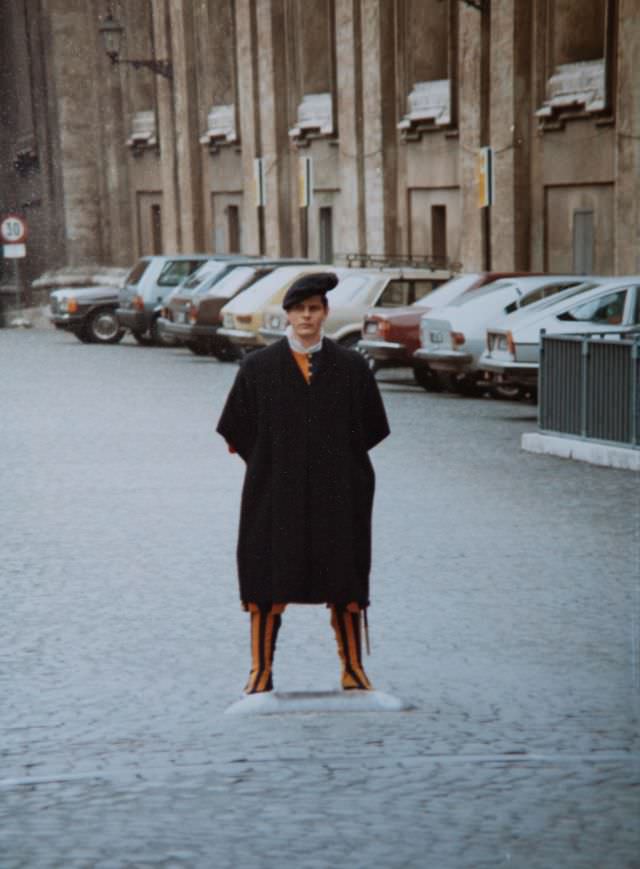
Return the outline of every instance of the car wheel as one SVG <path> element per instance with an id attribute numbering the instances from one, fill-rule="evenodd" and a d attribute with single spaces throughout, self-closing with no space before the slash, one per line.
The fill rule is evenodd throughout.
<path id="1" fill-rule="evenodd" d="M 215 346 L 213 350 L 213 355 L 219 360 L 225 362 L 232 362 L 242 360 L 246 354 L 241 347 L 229 344 L 231 345 Z"/>
<path id="2" fill-rule="evenodd" d="M 161 332 L 159 328 L 158 317 L 156 317 L 152 322 L 150 329 L 151 342 L 153 345 L 167 347 L 174 347 L 178 345 L 178 342 L 175 337 Z"/>
<path id="3" fill-rule="evenodd" d="M 453 392 L 466 397 L 482 397 L 488 390 L 488 386 L 484 380 L 478 379 L 478 377 L 473 375 L 458 375 L 452 377 L 450 387 Z"/>
<path id="4" fill-rule="evenodd" d="M 87 329 L 85 325 L 83 328 L 78 330 L 74 330 L 73 333 L 77 339 L 83 343 L 93 343 L 94 340 L 91 334 Z"/>
<path id="5" fill-rule="evenodd" d="M 107 308 L 94 311 L 88 319 L 85 332 L 89 337 L 92 342 L 103 344 L 114 344 L 119 342 L 123 337 L 125 330 L 121 327 L 114 311 Z"/>
<path id="6" fill-rule="evenodd" d="M 499 400 L 508 400 L 515 401 L 521 399 L 523 396 L 523 389 L 518 385 L 503 383 L 489 385 L 489 391 L 493 397 Z"/>
<path id="7" fill-rule="evenodd" d="M 425 390 L 431 392 L 440 392 L 444 390 L 445 386 L 441 377 L 426 366 L 415 366 L 413 370 L 414 377 L 417 383 Z"/>
<path id="8" fill-rule="evenodd" d="M 210 355 L 210 351 L 209 342 L 205 340 L 195 340 L 186 342 L 187 347 L 194 355 L 199 356 L 205 356 Z"/>

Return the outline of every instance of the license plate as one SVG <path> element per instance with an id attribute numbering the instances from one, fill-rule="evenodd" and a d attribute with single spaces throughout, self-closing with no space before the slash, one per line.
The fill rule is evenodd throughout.
<path id="1" fill-rule="evenodd" d="M 186 323 L 187 319 L 187 317 L 186 312 L 182 311 L 177 313 L 177 322 L 180 323 Z"/>
<path id="2" fill-rule="evenodd" d="M 435 344 L 442 343 L 444 339 L 443 333 L 440 331 L 430 331 L 430 341 Z"/>

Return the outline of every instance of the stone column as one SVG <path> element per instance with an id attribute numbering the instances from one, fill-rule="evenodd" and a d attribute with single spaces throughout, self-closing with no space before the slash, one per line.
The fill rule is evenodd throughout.
<path id="1" fill-rule="evenodd" d="M 259 73 L 258 91 L 262 155 L 265 162 L 267 199 L 264 215 L 265 253 L 271 256 L 289 256 L 292 249 L 290 170 L 290 153 L 288 136 L 286 56 L 283 0 L 257 0 L 258 69 Z"/>
<path id="2" fill-rule="evenodd" d="M 173 87 L 174 129 L 177 177 L 177 210 L 176 221 L 178 225 L 180 250 L 185 253 L 204 250 L 203 232 L 202 175 L 198 123 L 197 83 L 193 12 L 193 4 L 188 0 L 170 0 L 170 23 L 171 55 L 173 59 Z"/>
<path id="3" fill-rule="evenodd" d="M 244 180 L 243 235 L 244 252 L 248 254 L 260 254 L 260 233 L 258 213 L 253 182 L 255 158 L 261 155 L 261 137 L 259 107 L 257 58 L 258 50 L 256 28 L 256 13 L 254 0 L 236 0 L 236 30 L 238 93 L 238 120 L 242 153 L 242 175 Z"/>
<path id="4" fill-rule="evenodd" d="M 478 11 L 464 4 L 460 4 L 459 17 L 459 127 L 460 139 L 459 158 L 460 164 L 459 173 L 461 189 L 461 232 L 460 257 L 465 271 L 481 270 L 483 261 L 482 222 L 482 211 L 477 205 L 477 191 L 475 173 L 476 154 L 481 144 L 481 117 L 482 95 L 481 56 L 481 17 Z"/>
<path id="5" fill-rule="evenodd" d="M 125 124 L 124 101 L 123 96 L 127 73 L 127 67 L 113 65 L 104 51 L 98 31 L 99 22 L 104 10 L 97 0 L 92 1 L 94 35 L 96 40 L 97 74 L 97 86 L 101 121 L 99 125 L 100 147 L 101 222 L 105 265 L 130 266 L 135 259 L 135 252 L 129 178 L 129 161 L 123 158 L 128 130 Z"/>
<path id="6" fill-rule="evenodd" d="M 161 76 L 156 76 L 156 86 L 158 137 L 161 158 L 160 165 L 161 173 L 163 248 L 166 253 L 174 253 L 182 251 L 182 230 L 179 215 L 178 170 L 175 134 L 175 113 L 173 97 L 173 82 Z M 153 14 L 153 30 L 155 54 L 156 58 L 173 60 L 171 50 L 171 29 L 172 25 L 169 7 L 170 0 L 156 0 L 152 6 Z"/>
<path id="7" fill-rule="evenodd" d="M 614 269 L 617 274 L 636 274 L 640 272 L 640 70 L 638 62 L 640 55 L 640 12 L 636 0 L 620 0 L 619 13 L 618 52 L 616 100 L 617 108 L 615 192 L 615 250 Z"/>
<path id="8" fill-rule="evenodd" d="M 96 46 L 94 38 L 87 38 L 87 34 L 97 30 L 97 22 L 93 21 L 85 0 L 47 0 L 42 11 L 49 16 L 51 47 L 51 75 L 56 84 L 55 97 L 57 112 L 61 182 L 62 214 L 58 217 L 64 224 L 65 261 L 69 265 L 81 265 L 102 262 L 103 256 L 101 226 L 101 214 L 97 128 L 102 119 L 98 118 L 96 84 Z"/>
<path id="9" fill-rule="evenodd" d="M 362 52 L 360 28 L 360 0 L 335 0 L 337 73 L 337 109 L 340 155 L 340 208 L 337 217 L 337 236 L 340 240 L 339 247 L 342 252 L 363 252 L 366 248 L 364 193 L 364 170 L 362 158 L 363 113 L 362 104 Z"/>
<path id="10" fill-rule="evenodd" d="M 532 111 L 530 74 L 531 64 L 531 4 L 513 4 L 512 0 L 493 0 L 491 7 L 491 80 L 490 143 L 494 150 L 495 202 L 491 208 L 492 268 L 496 270 L 529 269 L 530 188 L 529 177 L 529 119 Z"/>
<path id="11" fill-rule="evenodd" d="M 397 133 L 394 122 L 395 101 L 394 50 L 393 40 L 388 37 L 393 31 L 393 5 L 385 0 L 362 0 L 362 80 L 363 148 L 366 226 L 366 250 L 370 253 L 394 253 L 397 223 L 396 172 Z"/>

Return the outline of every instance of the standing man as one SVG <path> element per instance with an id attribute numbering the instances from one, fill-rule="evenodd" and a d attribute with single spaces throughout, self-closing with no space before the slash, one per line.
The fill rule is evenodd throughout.
<path id="1" fill-rule="evenodd" d="M 361 618 L 369 604 L 369 577 L 371 557 L 371 518 L 374 490 L 374 472 L 367 452 L 389 434 L 387 419 L 375 379 L 362 356 L 323 337 L 323 325 L 328 313 L 327 293 L 337 285 L 337 276 L 329 272 L 308 274 L 293 283 L 282 302 L 289 321 L 286 337 L 244 359 L 216 429 L 246 463 L 237 552 L 241 602 L 251 617 L 252 666 L 245 693 L 272 691 L 272 663 L 281 617 L 287 603 L 328 604 L 342 662 L 342 688 L 368 690 L 372 688 L 361 662 Z"/>

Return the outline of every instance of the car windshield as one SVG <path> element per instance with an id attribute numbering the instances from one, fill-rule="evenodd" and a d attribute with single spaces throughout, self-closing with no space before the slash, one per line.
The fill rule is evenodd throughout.
<path id="1" fill-rule="evenodd" d="M 208 278 L 219 273 L 226 267 L 224 263 L 215 260 L 211 260 L 205 262 L 196 269 L 184 282 L 182 288 L 190 290 L 198 286 Z"/>
<path id="2" fill-rule="evenodd" d="M 142 276 L 150 264 L 150 260 L 139 260 L 129 273 L 125 281 L 126 285 L 134 286 L 138 284 Z"/>
<path id="3" fill-rule="evenodd" d="M 452 299 L 467 291 L 478 278 L 476 273 L 462 275 L 445 282 L 434 289 L 431 293 L 416 299 L 413 303 L 413 306 L 423 307 L 430 306 L 441 299 Z"/>
<path id="4" fill-rule="evenodd" d="M 363 277 L 349 276 L 340 281 L 336 287 L 328 294 L 328 300 L 331 307 L 340 307 L 358 303 L 359 298 L 365 295 L 369 285 L 367 279 Z"/>
<path id="5" fill-rule="evenodd" d="M 434 287 L 432 279 L 424 279 L 399 278 L 390 280 L 378 301 L 378 306 L 389 307 L 405 307 L 414 303 L 417 299 L 421 300 L 427 297 L 432 291 Z"/>
<path id="6" fill-rule="evenodd" d="M 159 276 L 157 282 L 159 286 L 170 286 L 174 287 L 181 283 L 199 264 L 200 260 L 174 260 L 166 263 Z"/>
<path id="7" fill-rule="evenodd" d="M 211 286 L 211 295 L 220 298 L 230 298 L 237 292 L 249 283 L 253 277 L 257 274 L 257 269 L 253 267 L 243 266 L 235 268 Z"/>
<path id="8" fill-rule="evenodd" d="M 510 290 L 515 291 L 522 295 L 518 288 L 517 282 L 508 280 L 500 279 L 468 292 L 465 292 L 451 301 L 450 306 L 461 306 L 466 304 L 470 301 L 479 299 L 498 291 Z"/>
<path id="9" fill-rule="evenodd" d="M 239 313 L 248 313 L 261 306 L 287 284 L 306 273 L 292 267 L 283 267 L 275 269 L 272 273 L 261 278 L 227 304 L 233 305 L 233 311 Z"/>
<path id="10" fill-rule="evenodd" d="M 509 304 L 505 309 L 505 313 L 511 313 L 519 308 L 521 309 L 545 299 L 556 296 L 559 293 L 575 285 L 577 281 L 563 281 L 565 282 L 547 284 L 525 293 L 523 297 Z"/>
<path id="11" fill-rule="evenodd" d="M 543 299 L 535 301 L 535 310 L 543 310 L 552 305 L 588 291 L 600 285 L 594 282 L 583 282 L 570 287 Z"/>

